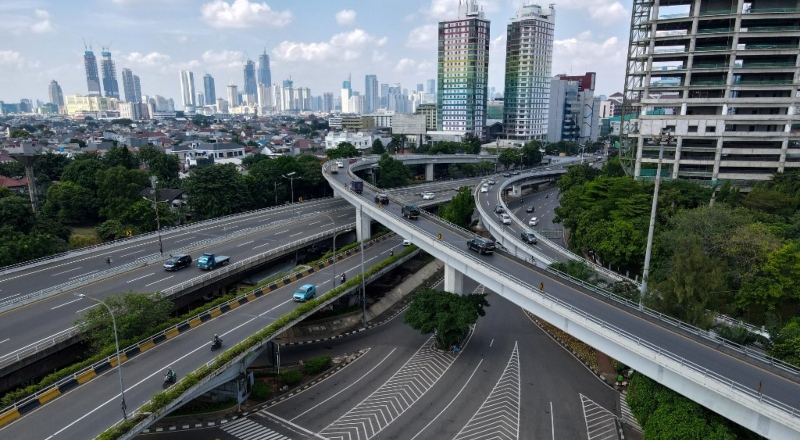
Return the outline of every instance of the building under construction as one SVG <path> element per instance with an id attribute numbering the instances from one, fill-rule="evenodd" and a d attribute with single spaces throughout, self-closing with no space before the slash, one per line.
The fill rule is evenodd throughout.
<path id="1" fill-rule="evenodd" d="M 774 173 L 800 168 L 800 117 L 797 110 L 800 67 L 800 0 L 633 0 L 625 89 L 624 113 L 632 115 L 632 123 L 624 127 L 629 169 L 636 178 L 654 178 L 660 149 L 664 147 L 662 177 L 688 179 L 711 185 L 728 181 L 746 188 L 756 181 L 769 179 Z"/>

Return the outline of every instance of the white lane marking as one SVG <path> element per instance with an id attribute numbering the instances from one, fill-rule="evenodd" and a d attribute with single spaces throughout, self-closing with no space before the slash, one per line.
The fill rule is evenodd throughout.
<path id="1" fill-rule="evenodd" d="M 146 249 L 143 249 L 133 252 L 120 255 L 118 258 L 120 258 L 136 254 L 146 251 Z"/>
<path id="2" fill-rule="evenodd" d="M 169 276 L 160 280 L 155 281 L 145 285 L 145 287 L 148 287 L 154 284 L 156 284 L 163 281 L 167 280 L 175 276 L 176 275 L 172 275 L 170 276 Z"/>
<path id="3" fill-rule="evenodd" d="M 552 402 L 551 400 L 550 405 L 551 424 L 552 436 L 552 440 L 555 440 L 555 434 L 554 419 Z"/>
<path id="4" fill-rule="evenodd" d="M 295 424 L 290 421 L 277 416 L 264 410 L 258 412 L 258 414 L 264 417 L 272 418 L 290 427 L 300 431 L 305 434 L 310 435 L 320 440 L 328 440 L 300 426 Z"/>
<path id="5" fill-rule="evenodd" d="M 194 239 L 194 237 L 192 236 L 179 240 L 175 240 L 174 243 L 177 243 Z"/>
<path id="6" fill-rule="evenodd" d="M 490 343 L 490 347 L 492 347 L 494 340 L 494 338 L 493 338 Z"/>
<path id="7" fill-rule="evenodd" d="M 0 345 L 1 344 L 10 340 L 10 338 L 6 338 L 5 340 L 0 341 Z"/>
<path id="8" fill-rule="evenodd" d="M 308 224 L 309 226 L 320 223 L 322 221 L 315 221 L 317 222 L 313 222 Z"/>
<path id="9" fill-rule="evenodd" d="M 289 230 L 285 230 L 283 231 L 277 232 L 272 235 L 277 235 L 289 232 Z"/>
<path id="10" fill-rule="evenodd" d="M 253 249 L 255 249 L 263 247 L 272 244 L 268 242 L 269 243 L 266 243 L 259 245 L 253 247 Z"/>
<path id="11" fill-rule="evenodd" d="M 355 381 L 335 394 L 324 400 L 300 414 L 289 420 L 293 421 L 329 401 L 356 384 L 363 379 L 389 358 L 398 348 L 393 348 L 384 358 L 368 371 L 362 375 Z"/>
<path id="12" fill-rule="evenodd" d="M 291 234 L 290 237 L 292 237 L 303 234 L 305 232 L 303 231 L 293 234 Z"/>
<path id="13" fill-rule="evenodd" d="M 127 281 L 126 283 L 131 283 L 142 279 L 156 274 L 154 273 L 150 273 Z"/>
<path id="14" fill-rule="evenodd" d="M 21 295 L 18 293 L 16 294 L 10 295 L 5 297 L 4 299 L 15 297 Z"/>
<path id="15" fill-rule="evenodd" d="M 409 440 L 414 440 L 438 418 L 444 411 L 448 409 L 463 391 L 469 383 L 474 375 L 477 371 L 484 359 L 481 359 L 468 379 L 459 391 L 447 405 L 424 427 L 413 437 Z"/>
<path id="16" fill-rule="evenodd" d="M 51 310 L 53 310 L 62 307 L 80 300 L 82 298 L 77 298 L 73 300 L 72 300 L 57 306 L 52 307 Z"/>
<path id="17" fill-rule="evenodd" d="M 249 240 L 251 241 L 244 242 L 237 245 L 236 247 L 239 247 L 247 245 L 252 243 L 256 240 Z"/>
<path id="18" fill-rule="evenodd" d="M 80 275 L 74 276 L 69 278 L 70 280 L 92 274 L 99 271 L 100 270 L 94 270 Z"/>
<path id="19" fill-rule="evenodd" d="M 81 269 L 83 267 L 81 266 L 78 267 L 64 271 L 57 273 L 51 275 L 51 276 L 55 276 L 70 272 Z"/>
<path id="20" fill-rule="evenodd" d="M 286 301 L 277 305 L 261 314 L 257 315 L 257 317 L 261 317 L 271 312 L 276 309 L 289 303 L 293 302 L 293 299 L 290 299 Z M 248 322 L 249 322 L 256 318 L 252 318 L 251 320 L 247 321 Z"/>
<path id="21" fill-rule="evenodd" d="M 79 310 L 74 313 L 78 314 L 86 310 L 99 306 L 101 304 L 96 303 L 90 306 Z"/>

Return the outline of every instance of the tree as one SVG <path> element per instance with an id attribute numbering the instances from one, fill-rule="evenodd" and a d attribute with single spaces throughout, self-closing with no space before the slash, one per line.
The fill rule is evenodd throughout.
<path id="1" fill-rule="evenodd" d="M 297 172 L 295 168 L 295 159 L 289 156 L 281 156 L 274 159 L 264 160 L 260 160 L 252 164 L 248 169 L 248 173 L 243 179 L 246 186 L 252 199 L 253 207 L 260 208 L 282 203 L 286 200 L 290 182 L 281 176 L 293 171 Z M 317 167 L 317 174 L 321 176 Z"/>
<path id="2" fill-rule="evenodd" d="M 104 300 L 113 313 L 120 342 L 140 338 L 149 334 L 152 330 L 170 319 L 170 313 L 172 309 L 172 303 L 158 294 L 128 292 L 118 295 L 110 296 Z M 89 308 L 80 319 L 76 321 L 75 325 L 81 328 L 92 346 L 99 351 L 115 343 L 112 319 L 106 307 L 102 306 Z"/>
<path id="3" fill-rule="evenodd" d="M 106 167 L 111 168 L 111 167 L 122 166 L 128 169 L 137 169 L 139 166 L 139 158 L 126 147 L 114 146 L 103 155 L 102 160 Z"/>
<path id="4" fill-rule="evenodd" d="M 252 154 L 245 156 L 242 160 L 242 164 L 244 168 L 249 169 L 258 162 L 267 161 L 271 160 L 270 156 L 263 154 Z"/>
<path id="5" fill-rule="evenodd" d="M 0 198 L 0 217 L 4 226 L 9 226 L 13 230 L 18 232 L 27 233 L 32 229 L 35 223 L 35 218 L 29 201 L 22 197 L 14 195 L 4 197 Z"/>
<path id="6" fill-rule="evenodd" d="M 14 161 L 0 163 L 0 175 L 8 177 L 19 177 L 25 175 L 25 171 L 24 167 L 21 163 Z"/>
<path id="7" fill-rule="evenodd" d="M 490 306 L 484 294 L 477 294 L 461 295 L 426 288 L 421 290 L 414 295 L 412 302 L 403 318 L 404 323 L 423 334 L 434 334 L 440 349 L 445 349 L 460 343 L 468 333 L 470 326 L 476 323 L 479 316 L 485 316 L 484 308 Z"/>
<path id="8" fill-rule="evenodd" d="M 139 158 L 148 168 L 150 175 L 154 176 L 158 179 L 159 187 L 176 187 L 178 183 L 180 168 L 180 163 L 179 158 L 175 155 L 162 152 L 156 148 L 151 146 L 140 148 Z"/>
<path id="9" fill-rule="evenodd" d="M 759 305 L 770 311 L 774 311 L 791 316 L 795 314 L 800 303 L 800 253 L 800 241 L 792 241 L 785 244 L 768 255 L 764 263 L 754 274 L 747 276 L 737 296 L 737 303 L 744 308 L 754 305 Z"/>
<path id="10" fill-rule="evenodd" d="M 159 220 L 156 219 L 156 214 L 153 207 L 153 202 L 142 199 L 131 204 L 119 215 L 118 219 L 125 229 L 131 231 L 136 234 L 153 231 L 157 230 L 158 220 L 162 226 L 177 224 L 178 214 L 171 211 L 166 203 L 160 202 L 155 204 L 158 210 Z"/>
<path id="11" fill-rule="evenodd" d="M 60 238 L 34 231 L 27 235 L 17 231 L 12 231 L 10 226 L 0 226 L 0 266 L 3 266 L 39 258 L 56 253 L 68 251 L 68 246 L 66 242 Z"/>
<path id="12" fill-rule="evenodd" d="M 404 186 L 408 184 L 410 173 L 409 168 L 402 162 L 391 157 L 388 153 L 384 153 L 378 163 L 380 170 L 378 176 L 378 186 L 382 188 L 390 188 Z"/>
<path id="13" fill-rule="evenodd" d="M 371 154 L 380 155 L 381 155 L 386 152 L 386 150 L 381 140 L 376 138 L 373 142 L 371 148 Z"/>
<path id="14" fill-rule="evenodd" d="M 324 150 L 326 154 L 329 159 L 337 159 L 342 158 L 355 157 L 359 155 L 357 150 L 355 146 L 348 142 L 340 142 L 336 148 L 328 149 Z"/>
<path id="15" fill-rule="evenodd" d="M 71 230 L 60 223 L 44 216 L 38 216 L 33 227 L 32 233 L 43 235 L 47 235 L 58 238 L 68 243 L 71 235 Z"/>
<path id="16" fill-rule="evenodd" d="M 542 157 L 542 151 L 541 153 L 542 146 L 541 142 L 537 141 L 529 141 L 521 148 L 520 153 L 522 159 L 522 163 L 527 166 L 533 166 L 541 163 Z"/>
<path id="17" fill-rule="evenodd" d="M 506 169 L 510 168 L 515 165 L 520 165 L 521 161 L 520 151 L 514 148 L 504 148 L 500 153 L 498 159 L 499 163 L 503 165 Z"/>
<path id="18" fill-rule="evenodd" d="M 110 122 L 115 125 L 120 125 L 129 126 L 133 124 L 132 120 L 128 118 L 117 118 L 119 119 L 114 119 Z"/>
<path id="19" fill-rule="evenodd" d="M 16 138 L 29 139 L 33 136 L 32 135 L 31 133 L 24 129 L 14 129 L 10 131 L 10 135 L 9 137 L 13 139 Z"/>
<path id="20" fill-rule="evenodd" d="M 110 241 L 127 237 L 126 228 L 118 219 L 109 219 L 95 227 L 95 232 L 102 241 Z"/>
<path id="21" fill-rule="evenodd" d="M 133 203 L 138 202 L 141 198 L 140 193 L 142 189 L 149 185 L 148 177 L 145 172 L 137 169 L 128 169 L 123 166 L 119 165 L 107 169 L 98 171 L 96 180 L 97 188 L 97 195 L 102 204 L 100 211 L 100 215 L 108 219 L 113 218 L 119 218 Z"/>
<path id="22" fill-rule="evenodd" d="M 442 218 L 452 223 L 465 228 L 469 227 L 471 223 L 471 218 L 472 214 L 475 209 L 475 202 L 470 187 L 462 187 L 449 203 L 440 209 L 440 213 Z"/>
<path id="23" fill-rule="evenodd" d="M 193 219 L 200 220 L 242 212 L 250 207 L 250 200 L 244 180 L 233 164 L 222 164 L 194 169 L 191 175 L 185 181 L 185 185 L 188 195 L 188 203 L 193 214 Z"/>
<path id="24" fill-rule="evenodd" d="M 395 154 L 401 151 L 403 148 L 405 140 L 405 135 L 392 135 L 389 143 L 386 147 L 386 151 L 390 154 Z"/>
<path id="25" fill-rule="evenodd" d="M 773 343 L 768 352 L 769 355 L 790 363 L 796 366 L 800 367 L 800 318 L 795 317 L 789 321 L 789 323 L 777 332 L 771 332 Z"/>
<path id="26" fill-rule="evenodd" d="M 33 166 L 37 180 L 42 181 L 42 180 L 50 182 L 60 180 L 65 168 L 72 160 L 65 155 L 61 154 L 54 154 L 48 151 L 46 154 L 39 155 L 36 159 Z"/>
<path id="27" fill-rule="evenodd" d="M 591 164 L 582 164 L 569 167 L 568 172 L 559 179 L 558 184 L 560 192 L 564 193 L 574 186 L 582 185 L 595 179 L 600 176 L 601 171 L 591 166 Z"/>
<path id="28" fill-rule="evenodd" d="M 78 224 L 94 222 L 97 218 L 100 205 L 92 190 L 83 187 L 71 181 L 66 181 L 52 185 L 47 191 L 46 196 L 46 200 L 42 208 L 44 214 L 62 223 L 69 224 Z"/>
<path id="29" fill-rule="evenodd" d="M 466 154 L 479 154 L 481 147 L 481 139 L 472 133 L 468 133 L 462 137 L 462 148 Z"/>
<path id="30" fill-rule="evenodd" d="M 65 167 L 61 179 L 62 181 L 73 182 L 84 188 L 89 189 L 93 195 L 97 188 L 96 183 L 96 178 L 97 172 L 105 168 L 103 162 L 95 156 L 83 156 L 74 160 Z"/>

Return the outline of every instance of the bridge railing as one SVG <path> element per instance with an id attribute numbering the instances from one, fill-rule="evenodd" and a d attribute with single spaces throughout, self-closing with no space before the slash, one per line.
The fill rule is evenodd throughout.
<path id="1" fill-rule="evenodd" d="M 13 364 L 37 353 L 52 347 L 81 333 L 80 329 L 76 327 L 70 327 L 44 339 L 6 354 L 0 357 L 0 369 Z"/>
<path id="2" fill-rule="evenodd" d="M 654 360 L 664 367 L 673 370 L 678 374 L 709 388 L 736 401 L 746 398 L 754 405 L 768 404 L 767 412 L 773 413 L 776 419 L 792 418 L 791 424 L 796 426 L 800 421 L 800 413 L 794 408 L 708 369 L 592 315 L 541 290 L 507 273 L 503 273 L 499 279 L 503 286 L 554 311 L 565 317 L 593 324 L 591 330 L 619 344 L 645 358 Z M 378 212 L 369 212 L 370 216 L 376 218 L 386 216 L 385 220 L 398 233 L 403 234 L 406 229 L 411 230 L 410 238 L 414 238 L 415 244 L 424 248 L 437 249 L 443 254 L 454 256 L 469 267 L 476 270 L 489 279 L 498 280 L 498 269 L 456 247 L 449 243 L 438 240 L 426 231 L 411 222 L 402 222 L 397 219 Z M 693 327 L 672 318 L 664 316 L 665 321 L 681 327 Z M 346 190 L 356 203 L 364 203 L 358 195 Z M 797 376 L 799 371 L 793 367 L 785 368 Z M 371 204 L 365 203 L 369 210 L 376 210 Z M 785 367 L 785 363 L 776 360 L 775 365 L 781 364 Z M 620 298 L 624 303 L 632 303 L 628 300 Z M 655 311 L 654 316 L 661 318 L 659 313 Z M 779 415 L 769 409 L 778 410 Z"/>
<path id="3" fill-rule="evenodd" d="M 0 267 L 0 275 L 3 275 L 39 266 L 40 265 L 68 259 L 106 249 L 110 249 L 121 245 L 156 238 L 160 232 L 155 231 L 149 233 L 141 234 L 134 236 L 97 244 L 78 249 L 25 261 L 2 267 Z M 206 226 L 225 222 L 232 219 L 253 215 L 276 210 L 289 209 L 292 205 L 279 205 L 215 218 L 178 226 L 171 226 L 163 227 L 160 231 L 162 235 L 202 226 Z M 319 198 L 311 200 L 306 200 L 298 203 L 306 203 L 319 202 L 330 198 Z"/>
<path id="4" fill-rule="evenodd" d="M 154 264 L 163 260 L 164 256 L 160 254 L 153 254 L 138 259 L 134 261 L 102 271 L 96 272 L 75 278 L 63 283 L 45 288 L 38 291 L 19 296 L 0 302 L 0 313 L 53 295 L 79 288 L 97 280 L 117 275 L 138 268 Z M 206 239 L 189 244 L 172 252 L 176 253 L 183 253 L 234 239 L 238 237 L 283 225 L 298 222 L 317 215 L 317 212 L 288 219 L 272 222 L 268 224 L 239 230 L 231 234 Z M 334 212 L 337 210 L 329 210 L 323 212 Z"/>

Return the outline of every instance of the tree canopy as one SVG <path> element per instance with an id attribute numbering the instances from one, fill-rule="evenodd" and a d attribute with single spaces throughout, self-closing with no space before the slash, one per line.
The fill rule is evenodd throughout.
<path id="1" fill-rule="evenodd" d="M 195 168 L 190 176 L 185 182 L 185 187 L 188 193 L 188 202 L 192 211 L 193 219 L 200 220 L 232 214 L 247 210 L 250 205 L 249 194 L 243 178 L 232 163 L 214 166 Z"/>
<path id="2" fill-rule="evenodd" d="M 421 290 L 414 295 L 411 303 L 402 321 L 423 334 L 435 334 L 436 341 L 441 349 L 446 349 L 454 345 L 460 344 L 469 331 L 470 326 L 476 323 L 479 316 L 485 316 L 484 308 L 490 306 L 484 294 L 476 294 L 461 295 L 426 288 Z"/>
<path id="3" fill-rule="evenodd" d="M 409 168 L 401 161 L 393 158 L 388 153 L 384 153 L 378 163 L 379 167 L 378 176 L 378 186 L 381 188 L 393 188 L 407 185 L 409 180 L 410 174 Z"/>
<path id="4" fill-rule="evenodd" d="M 476 207 L 472 192 L 469 187 L 462 187 L 449 203 L 440 208 L 440 214 L 442 218 L 452 223 L 465 228 L 469 227 L 471 223 L 471 217 Z"/>

